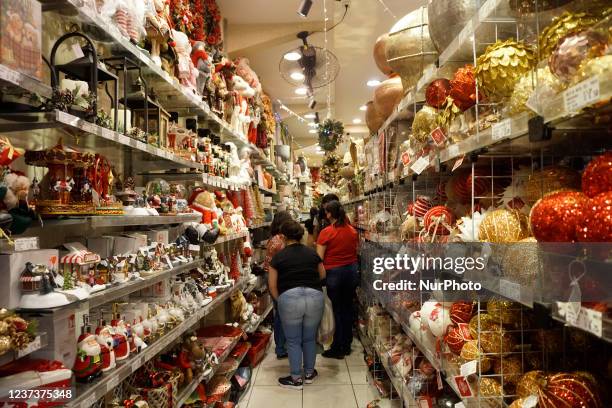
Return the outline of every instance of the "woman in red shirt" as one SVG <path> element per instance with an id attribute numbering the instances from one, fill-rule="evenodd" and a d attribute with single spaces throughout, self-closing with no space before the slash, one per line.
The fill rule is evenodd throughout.
<path id="1" fill-rule="evenodd" d="M 351 352 L 351 346 L 353 338 L 352 331 L 355 316 L 354 301 L 355 291 L 359 281 L 357 258 L 358 235 L 356 231 L 349 223 L 342 205 L 335 200 L 326 204 L 324 208 L 327 220 L 332 224 L 320 231 L 317 241 L 317 252 L 323 261 L 326 272 L 327 292 L 333 306 L 335 322 L 335 330 L 333 342 L 330 348 L 322 354 L 324 357 L 342 359 Z"/>

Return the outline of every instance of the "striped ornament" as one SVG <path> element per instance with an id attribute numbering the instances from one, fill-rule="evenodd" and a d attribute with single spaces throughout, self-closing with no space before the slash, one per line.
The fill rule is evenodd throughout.
<path id="1" fill-rule="evenodd" d="M 433 206 L 432 199 L 428 196 L 417 196 L 416 202 L 412 203 L 413 213 L 411 214 L 418 218 L 422 218 Z"/>
<path id="2" fill-rule="evenodd" d="M 424 223 L 425 229 L 429 234 L 443 235 L 447 235 L 451 232 L 445 225 L 452 227 L 455 221 L 455 217 L 450 208 L 443 206 L 436 206 L 428 210 L 423 219 Z"/>

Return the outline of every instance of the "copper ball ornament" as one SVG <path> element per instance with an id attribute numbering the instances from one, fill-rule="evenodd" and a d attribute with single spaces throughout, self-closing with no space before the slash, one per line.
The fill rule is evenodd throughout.
<path id="1" fill-rule="evenodd" d="M 389 65 L 386 58 L 385 53 L 386 42 L 388 41 L 388 34 L 384 34 L 379 36 L 376 41 L 373 50 L 373 57 L 376 64 L 378 68 L 384 75 L 388 76 L 393 73 L 392 69 Z"/>
<path id="2" fill-rule="evenodd" d="M 437 109 L 439 109 L 443 107 L 450 92 L 451 85 L 449 80 L 445 78 L 439 78 L 431 82 L 427 87 L 425 93 L 425 99 L 427 104 Z"/>
<path id="3" fill-rule="evenodd" d="M 529 236 L 529 230 L 527 217 L 517 210 L 509 209 L 499 209 L 493 211 L 487 212 L 479 227 L 479 239 L 484 242 L 499 243 L 510 243 L 517 242 Z"/>
<path id="4" fill-rule="evenodd" d="M 583 218 L 582 223 L 578 224 L 577 229 L 577 240 L 583 242 L 612 242 L 612 190 L 607 192 L 601 193 L 594 197 L 587 200 L 583 210 Z"/>
<path id="5" fill-rule="evenodd" d="M 386 120 L 390 116 L 397 105 L 400 101 L 403 95 L 403 90 L 400 77 L 395 77 L 389 78 L 384 81 L 375 89 L 373 101 L 377 112 Z"/>
<path id="6" fill-rule="evenodd" d="M 578 227 L 583 222 L 584 209 L 588 199 L 583 193 L 572 191 L 560 191 L 547 194 L 532 207 L 530 214 L 531 231 L 538 242 L 576 242 Z"/>
<path id="7" fill-rule="evenodd" d="M 583 193 L 592 198 L 601 193 L 605 192 L 612 191 L 612 151 L 609 151 L 599 156 L 598 156 L 591 160 L 582 173 L 582 179 L 581 181 Z"/>
<path id="8" fill-rule="evenodd" d="M 384 123 L 385 119 L 379 111 L 376 108 L 373 101 L 369 101 L 366 105 L 366 111 L 365 116 L 366 124 L 370 132 L 374 134 L 377 133 L 380 128 Z"/>
<path id="9" fill-rule="evenodd" d="M 475 105 L 477 99 L 475 70 L 473 66 L 468 64 L 456 71 L 451 82 L 451 88 L 449 94 L 452 99 L 454 104 L 462 111 L 465 111 Z M 477 100 L 482 101 L 482 96 L 479 91 Z"/>
<path id="10" fill-rule="evenodd" d="M 452 304 L 450 308 L 450 317 L 452 322 L 456 324 L 464 323 L 469 324 L 470 321 L 473 315 L 476 310 L 476 305 L 474 302 L 460 301 Z"/>

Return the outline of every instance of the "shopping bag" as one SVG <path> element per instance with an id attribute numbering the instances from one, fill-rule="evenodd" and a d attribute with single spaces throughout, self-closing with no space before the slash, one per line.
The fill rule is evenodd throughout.
<path id="1" fill-rule="evenodd" d="M 333 307 L 331 301 L 327 295 L 326 288 L 323 288 L 324 298 L 324 309 L 322 319 L 318 330 L 317 337 L 317 342 L 327 348 L 332 344 L 335 328 L 335 323 L 333 311 Z"/>

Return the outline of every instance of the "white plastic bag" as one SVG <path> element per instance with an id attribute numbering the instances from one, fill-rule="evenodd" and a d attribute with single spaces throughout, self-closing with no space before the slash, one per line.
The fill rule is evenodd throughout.
<path id="1" fill-rule="evenodd" d="M 323 288 L 324 300 L 324 309 L 322 319 L 318 330 L 317 337 L 317 342 L 322 345 L 327 349 L 332 343 L 335 330 L 335 323 L 333 311 L 333 307 L 331 301 L 327 295 L 327 291 L 326 288 Z"/>

